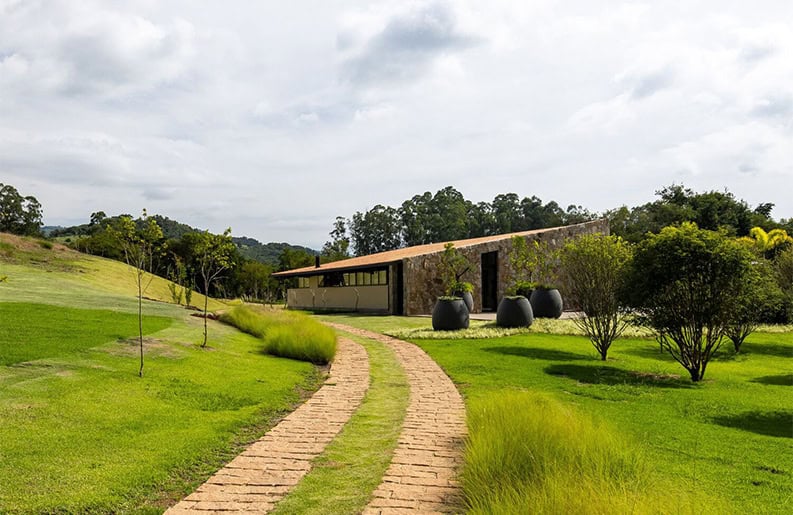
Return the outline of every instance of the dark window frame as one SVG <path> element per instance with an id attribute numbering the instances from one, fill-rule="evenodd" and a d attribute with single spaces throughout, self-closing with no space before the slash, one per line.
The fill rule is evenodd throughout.
<path id="1" fill-rule="evenodd" d="M 319 276 L 319 287 L 325 288 L 346 287 L 373 286 L 389 286 L 390 275 L 388 267 L 376 267 L 376 268 L 361 270 L 355 270 L 344 272 L 329 272 Z"/>

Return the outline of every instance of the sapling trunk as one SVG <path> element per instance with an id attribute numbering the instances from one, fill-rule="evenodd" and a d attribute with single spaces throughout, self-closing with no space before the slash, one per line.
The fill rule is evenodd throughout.
<path id="1" fill-rule="evenodd" d="M 142 377 L 143 373 L 144 363 L 143 335 L 142 320 L 142 277 L 139 270 L 138 273 L 138 305 L 139 311 L 138 315 L 139 329 L 139 340 L 140 360 L 139 377 Z"/>
<path id="2" fill-rule="evenodd" d="M 204 304 L 204 331 L 203 335 L 204 337 L 202 347 L 206 347 L 207 343 L 207 321 L 208 299 L 208 283 L 209 282 L 205 281 L 204 295 L 205 299 Z"/>

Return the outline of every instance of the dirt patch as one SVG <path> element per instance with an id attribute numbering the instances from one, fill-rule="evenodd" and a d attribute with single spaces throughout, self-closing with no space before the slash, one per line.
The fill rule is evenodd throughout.
<path id="1" fill-rule="evenodd" d="M 184 355 L 172 345 L 155 338 L 145 337 L 143 338 L 144 352 L 150 356 L 156 356 L 174 359 L 180 358 Z M 117 341 L 118 345 L 108 348 L 108 352 L 115 355 L 124 356 L 137 356 L 139 352 L 139 338 L 128 338 L 126 339 L 121 339 Z"/>
<path id="2" fill-rule="evenodd" d="M 0 241 L 7 243 L 22 251 L 31 252 L 37 252 L 53 250 L 61 252 L 68 252 L 77 254 L 75 251 L 62 244 L 45 240 L 30 237 L 26 237 L 5 233 L 0 233 Z M 46 248 L 42 245 L 51 246 L 51 248 Z"/>
<path id="3" fill-rule="evenodd" d="M 25 264 L 48 271 L 71 271 L 76 267 L 69 261 L 79 259 L 79 253 L 63 245 L 48 240 L 19 236 L 6 233 L 0 233 L 0 261 L 12 264 Z"/>
<path id="4" fill-rule="evenodd" d="M 219 315 L 214 313 L 207 313 L 205 318 L 212 320 L 219 320 Z M 204 318 L 204 314 L 202 313 L 194 313 L 190 315 L 198 318 Z"/>

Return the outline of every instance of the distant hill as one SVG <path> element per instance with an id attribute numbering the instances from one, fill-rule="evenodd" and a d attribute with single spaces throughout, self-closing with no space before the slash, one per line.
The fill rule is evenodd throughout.
<path id="1" fill-rule="evenodd" d="M 243 237 L 232 237 L 232 241 L 236 244 L 241 254 L 246 258 L 274 266 L 278 266 L 278 258 L 285 248 L 307 252 L 312 255 L 318 255 L 317 251 L 309 248 L 282 242 L 272 242 L 264 244 L 253 238 Z M 154 219 L 162 229 L 164 237 L 168 239 L 180 239 L 185 233 L 200 232 L 201 230 L 171 219 L 161 215 L 153 215 L 149 218 Z M 90 235 L 98 227 L 89 223 L 69 227 L 53 226 L 45 226 L 41 231 L 48 237 L 69 237 Z M 101 223 L 108 223 L 118 219 L 118 216 L 102 218 Z"/>
<path id="2" fill-rule="evenodd" d="M 103 217 L 94 224 L 90 223 L 67 227 L 55 226 L 46 226 L 42 228 L 42 232 L 49 237 L 66 237 L 90 235 L 94 232 L 97 226 L 116 221 L 121 215 L 110 217 Z M 181 238 L 186 233 L 200 231 L 190 226 L 160 215 L 153 215 L 149 217 L 155 220 L 162 229 L 164 237 L 168 239 L 176 239 Z"/>
<path id="3" fill-rule="evenodd" d="M 263 244 L 256 239 L 244 237 L 233 237 L 232 240 L 237 246 L 241 254 L 249 259 L 272 265 L 277 267 L 279 257 L 285 248 L 298 251 L 303 251 L 313 255 L 318 255 L 317 251 L 306 247 L 293 245 L 284 242 L 280 243 L 272 242 Z"/>
<path id="4" fill-rule="evenodd" d="M 41 229 L 42 234 L 46 237 L 50 237 L 51 236 L 53 232 L 65 229 L 65 227 L 61 226 L 43 226 Z"/>

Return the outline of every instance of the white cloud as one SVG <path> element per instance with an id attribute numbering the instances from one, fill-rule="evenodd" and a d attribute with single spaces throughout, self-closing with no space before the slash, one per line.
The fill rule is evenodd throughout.
<path id="1" fill-rule="evenodd" d="M 770 0 L 746 6 L 712 1 L 685 4 L 569 2 L 376 1 L 365 5 L 351 0 L 315 3 L 308 16 L 303 5 L 271 2 L 196 5 L 188 0 L 119 2 L 0 1 L 0 179 L 42 199 L 47 224 L 86 218 L 96 209 L 137 213 L 143 208 L 218 231 L 231 224 L 235 234 L 321 246 L 336 215 L 348 215 L 379 203 L 396 205 L 416 193 L 454 185 L 474 202 L 508 191 L 598 210 L 650 201 L 655 190 L 676 180 L 696 189 L 731 189 L 751 203 L 775 202 L 777 217 L 793 217 L 792 116 L 793 35 L 784 20 L 793 19 L 793 4 Z"/>
<path id="2" fill-rule="evenodd" d="M 477 38 L 459 29 L 453 4 L 439 1 L 411 4 L 403 11 L 392 13 L 379 23 L 373 21 L 371 17 L 353 17 L 352 20 L 363 21 L 365 25 L 343 32 L 337 46 L 347 55 L 343 62 L 343 76 L 352 82 L 360 84 L 407 81 L 420 77 L 430 69 L 437 57 L 462 50 L 478 43 Z M 372 34 L 372 26 L 379 28 Z"/>

